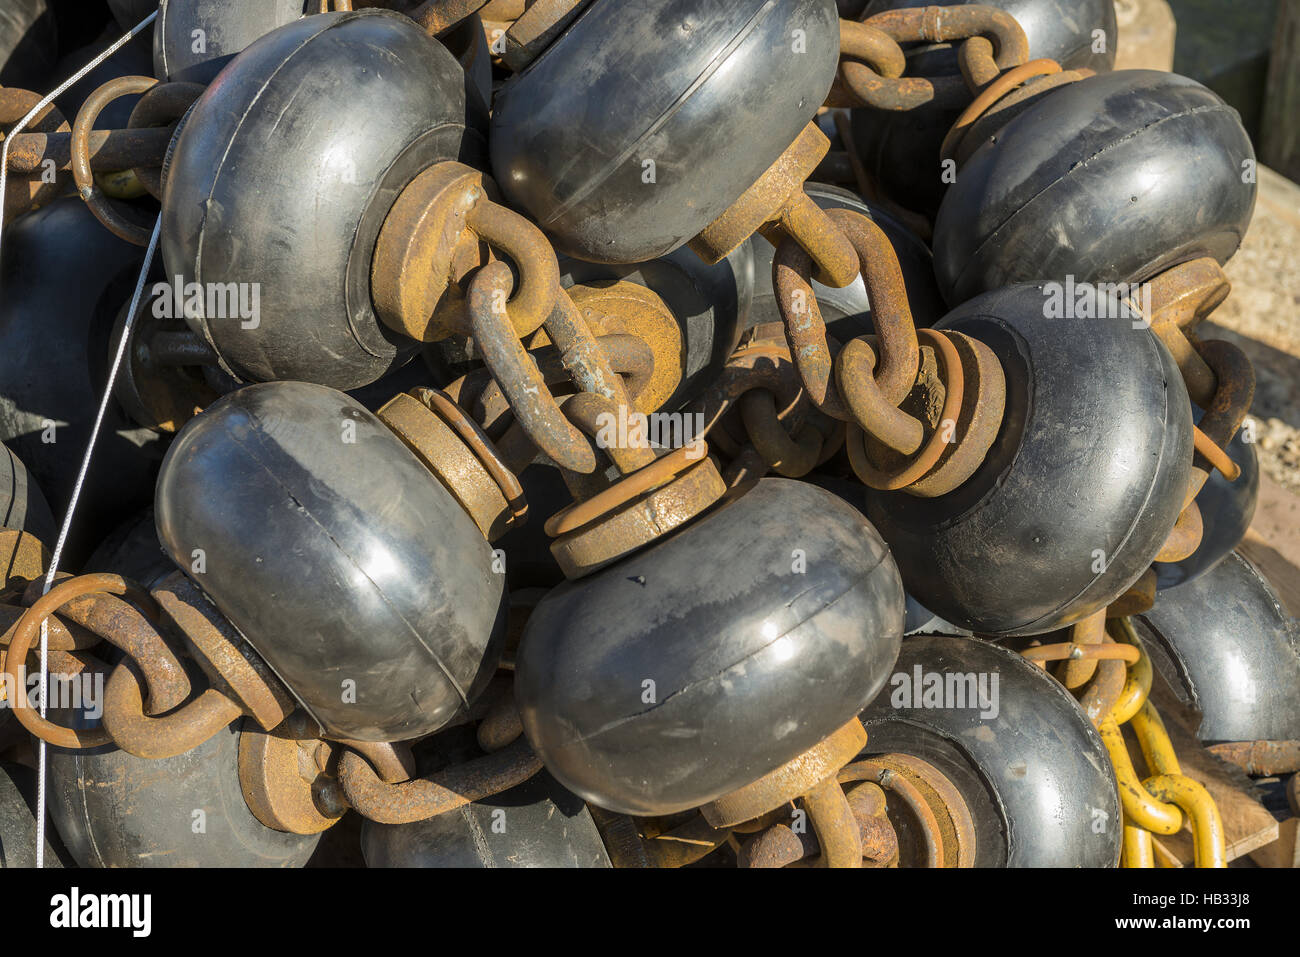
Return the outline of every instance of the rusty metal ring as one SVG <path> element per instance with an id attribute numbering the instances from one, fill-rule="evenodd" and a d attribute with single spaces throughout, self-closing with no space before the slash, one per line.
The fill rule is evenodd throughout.
<path id="1" fill-rule="evenodd" d="M 865 19 L 864 25 L 885 34 L 897 44 L 919 42 L 955 42 L 979 36 L 992 40 L 996 48 L 994 62 L 999 69 L 1008 69 L 1026 62 L 1029 54 L 1027 37 L 1016 19 L 1004 11 L 982 6 L 931 7 L 884 11 Z M 841 74 L 845 89 L 863 105 L 879 110 L 906 111 L 931 103 L 941 109 L 959 109 L 970 100 L 970 92 L 963 76 L 917 77 L 885 77 L 865 63 L 841 62 Z"/>
<path id="2" fill-rule="evenodd" d="M 874 762 L 906 776 L 918 789 L 931 807 L 939 824 L 946 859 L 957 867 L 973 867 L 977 848 L 977 837 L 974 819 L 962 793 L 943 772 L 933 765 L 913 755 L 894 752 L 875 756 Z"/>
<path id="3" fill-rule="evenodd" d="M 715 444 L 730 456 L 738 451 L 718 425 L 735 406 L 740 397 L 751 389 L 762 388 L 776 395 L 782 418 L 797 403 L 811 403 L 783 337 L 780 341 L 757 340 L 736 350 L 728 359 L 720 374 L 693 406 L 704 416 L 702 433 L 711 439 L 716 433 L 719 440 Z"/>
<path id="4" fill-rule="evenodd" d="M 870 781 L 897 794 L 918 821 L 925 846 L 925 857 L 923 866 L 930 868 L 941 868 L 946 866 L 943 850 L 941 828 L 932 808 L 916 785 L 904 775 L 874 761 L 865 760 L 853 762 L 842 769 L 837 776 L 837 781 L 842 784 L 858 781 Z"/>
<path id="5" fill-rule="evenodd" d="M 127 125 L 131 129 L 162 127 L 172 127 L 182 119 L 192 105 L 207 88 L 202 84 L 176 81 L 160 83 L 144 93 L 131 111 Z M 145 167 L 134 167 L 131 171 L 142 186 L 156 199 L 162 200 L 162 165 L 165 157 L 159 157 L 159 162 Z"/>
<path id="6" fill-rule="evenodd" d="M 61 609 L 58 616 L 118 648 L 139 664 L 149 691 L 149 714 L 159 714 L 178 706 L 191 692 L 189 678 L 178 657 L 168 645 L 160 630 L 162 626 L 158 606 L 151 595 L 131 582 L 125 581 L 131 591 L 129 600 L 122 600 L 110 592 L 70 598 Z M 23 597 L 24 604 L 33 604 L 41 597 L 42 579 L 28 585 Z M 60 583 L 72 580 L 72 576 L 60 574 L 56 580 Z"/>
<path id="7" fill-rule="evenodd" d="M 879 470 L 867 459 L 864 441 L 865 431 L 855 422 L 846 435 L 845 443 L 854 472 L 863 483 L 878 490 L 896 490 L 905 488 L 924 477 L 939 461 L 949 442 L 944 433 L 943 423 L 951 421 L 956 424 L 961 409 L 964 391 L 964 378 L 960 358 L 955 347 L 945 334 L 931 329 L 916 330 L 918 337 L 933 345 L 943 367 L 941 372 L 945 386 L 945 398 L 939 424 L 929 439 L 907 466 L 893 474 Z"/>
<path id="8" fill-rule="evenodd" d="M 293 696 L 233 625 L 210 601 L 196 584 L 177 570 L 158 583 L 152 593 L 170 625 L 183 636 L 190 648 L 192 657 L 208 676 L 214 688 L 235 701 L 266 730 L 278 726 L 295 708 Z M 143 666 L 148 659 L 136 657 L 137 663 Z"/>
<path id="9" fill-rule="evenodd" d="M 413 396 L 443 420 L 462 440 L 498 486 L 515 520 L 522 519 L 527 512 L 528 508 L 523 489 L 516 476 L 506 465 L 487 436 L 473 419 L 442 390 L 419 386 L 411 392 Z"/>
<path id="10" fill-rule="evenodd" d="M 563 469 L 589 475 L 597 466 L 596 453 L 586 436 L 566 418 L 545 383 L 544 377 L 518 337 L 507 312 L 503 322 L 499 318 L 500 296 L 507 296 L 514 282 L 508 266 L 497 260 L 481 268 L 470 285 L 468 299 L 474 340 L 480 349 L 485 363 L 503 392 L 518 423 L 537 447 Z"/>
<path id="11" fill-rule="evenodd" d="M 542 327 L 556 306 L 562 292 L 557 258 L 553 249 L 543 233 L 531 222 L 512 210 L 482 196 L 470 209 L 466 216 L 466 226 L 494 251 L 503 253 L 515 263 L 520 279 L 518 289 L 513 289 L 506 306 L 508 316 L 517 336 L 526 337 Z"/>
<path id="12" fill-rule="evenodd" d="M 476 739 L 479 746 L 484 752 L 491 753 L 498 752 L 520 738 L 523 733 L 522 722 L 517 708 L 512 690 L 508 690 L 502 696 L 486 713 L 476 729 Z"/>
<path id="13" fill-rule="evenodd" d="M 811 286 L 812 258 L 791 236 L 779 242 L 774 255 L 772 279 L 778 309 L 782 317 L 788 347 L 804 389 L 815 406 L 833 418 L 848 421 L 852 416 L 835 384 L 833 355 L 827 342 L 826 328 L 815 293 Z"/>
<path id="14" fill-rule="evenodd" d="M 75 623 L 63 621 L 60 617 L 51 615 L 48 620 L 47 650 L 51 652 L 60 651 L 86 650 L 95 647 L 101 640 L 99 636 Z M 28 609 L 24 606 L 0 604 L 0 652 L 8 647 L 13 632 L 19 622 Z"/>
<path id="15" fill-rule="evenodd" d="M 864 336 L 849 342 L 836 358 L 835 372 L 838 386 L 852 413 L 851 425 L 868 432 L 878 442 L 903 455 L 911 455 L 921 449 L 925 434 L 925 426 L 922 421 L 901 408 L 901 398 L 893 401 L 881 391 L 872 369 L 877 366 L 876 354 Z"/>
<path id="16" fill-rule="evenodd" d="M 846 209 L 827 210 L 827 215 L 842 231 L 857 254 L 859 270 L 872 305 L 872 323 L 880 345 L 879 366 L 872 374 L 884 397 L 893 405 L 900 403 L 915 383 L 919 367 L 919 343 L 902 270 L 892 244 L 880 226 L 859 211 Z"/>
<path id="17" fill-rule="evenodd" d="M 654 451 L 648 440 L 640 444 L 601 443 L 602 423 L 617 419 L 619 405 L 601 393 L 581 392 L 559 398 L 564 414 L 587 435 L 591 436 L 620 473 L 624 475 L 630 474 L 653 463 L 656 459 Z"/>
<path id="18" fill-rule="evenodd" d="M 90 574 L 67 580 L 57 585 L 33 604 L 15 627 L 4 665 L 3 677 L 15 690 L 14 712 L 19 721 L 32 734 L 49 744 L 71 750 L 89 749 L 112 743 L 113 739 L 105 728 L 75 729 L 58 726 L 34 713 L 25 701 L 26 671 L 25 659 L 38 632 L 41 622 L 74 598 L 97 593 L 113 594 L 134 600 L 149 601 L 147 593 L 114 574 Z"/>
<path id="19" fill-rule="evenodd" d="M 39 156 L 30 157 L 27 163 L 16 162 L 15 152 L 9 152 L 7 169 L 0 169 L 0 176 L 10 177 L 17 167 L 27 165 L 32 168 L 21 177 L 28 181 L 28 189 L 25 197 L 13 189 L 19 177 L 14 175 L 6 195 L 6 216 L 14 216 L 51 201 L 58 196 L 61 189 L 57 174 L 54 182 L 46 183 L 34 174 L 40 169 Z M 0 88 L 0 141 L 8 140 L 8 130 L 24 118 L 43 99 L 38 93 L 18 88 Z M 69 131 L 68 122 L 52 101 L 28 125 L 9 146 L 14 148 L 25 134 L 50 134 Z"/>
<path id="20" fill-rule="evenodd" d="M 976 36 L 964 41 L 958 50 L 958 66 L 963 79 L 972 93 L 976 93 L 995 80 L 1001 72 L 995 61 L 993 44 L 986 37 Z"/>
<path id="21" fill-rule="evenodd" d="M 657 459 L 652 463 L 627 476 L 586 501 L 572 504 L 551 516 L 546 522 L 544 528 L 548 536 L 554 538 L 582 528 L 604 515 L 644 493 L 653 490 L 666 483 L 704 457 L 707 452 L 693 455 L 691 447 L 683 446 Z"/>
<path id="22" fill-rule="evenodd" d="M 880 363 L 872 377 L 888 404 L 897 405 L 914 385 L 919 365 L 919 346 L 901 268 L 890 241 L 877 224 L 855 210 L 832 209 L 825 214 L 849 242 L 858 256 L 859 272 L 873 304 L 873 324 L 880 341 Z M 779 243 L 773 258 L 773 284 L 789 350 L 805 389 L 814 405 L 832 418 L 850 422 L 856 420 L 836 382 L 835 365 L 816 295 L 812 288 L 812 258 L 792 237 Z"/>
<path id="23" fill-rule="evenodd" d="M 887 32 L 863 22 L 840 19 L 840 58 L 849 57 L 869 65 L 877 75 L 885 79 L 895 79 L 901 77 L 906 68 L 906 56 L 900 45 Z"/>
<path id="24" fill-rule="evenodd" d="M 185 753 L 209 740 L 245 713 L 242 705 L 214 688 L 207 688 L 195 699 L 161 717 L 149 717 L 144 712 L 141 680 L 137 663 L 129 659 L 116 666 L 110 676 L 105 692 L 103 724 L 115 744 L 125 752 L 141 758 L 162 759 Z"/>
<path id="25" fill-rule="evenodd" d="M 997 8 L 979 5 L 959 6 L 932 6 L 889 10 L 878 13 L 866 19 L 864 23 L 887 34 L 898 43 L 953 43 L 981 35 L 994 41 L 997 51 L 997 61 L 1000 68 L 1007 69 L 1028 60 L 1029 41 L 1018 20 L 1008 12 Z"/>
<path id="26" fill-rule="evenodd" d="M 972 125 L 982 117 L 996 102 L 1019 86 L 1034 78 L 1061 72 L 1062 66 L 1053 59 L 1041 58 L 1013 68 L 1000 76 L 979 93 L 953 124 L 943 140 L 940 153 L 941 162 L 955 159 L 962 140 Z"/>
<path id="27" fill-rule="evenodd" d="M 542 762 L 532 751 L 526 739 L 521 738 L 499 751 L 410 781 L 386 784 L 360 754 L 346 750 L 341 754 L 338 767 L 338 780 L 350 806 L 364 817 L 377 823 L 402 824 L 426 820 L 512 788 L 531 778 L 543 769 Z"/>
<path id="28" fill-rule="evenodd" d="M 803 423 L 796 436 L 789 433 L 779 419 L 776 397 L 767 389 L 750 389 L 742 395 L 739 404 L 743 424 L 750 442 L 768 467 L 785 477 L 798 478 L 808 473 L 819 462 L 825 437 L 809 422 Z"/>
<path id="29" fill-rule="evenodd" d="M 427 0 L 407 14 L 432 36 L 438 36 L 453 28 L 487 4 L 488 0 Z M 351 0 L 334 0 L 335 3 L 347 3 L 350 10 Z M 322 0 L 323 4 L 329 0 Z"/>
<path id="30" fill-rule="evenodd" d="M 116 202 L 105 195 L 96 182 L 91 169 L 90 150 L 90 134 L 101 111 L 112 101 L 126 95 L 145 93 L 160 82 L 152 77 L 127 76 L 114 79 L 102 85 L 88 97 L 78 113 L 73 125 L 71 141 L 71 162 L 73 174 L 80 195 L 97 219 L 108 229 L 120 238 L 139 246 L 147 246 L 153 230 L 129 216 Z"/>

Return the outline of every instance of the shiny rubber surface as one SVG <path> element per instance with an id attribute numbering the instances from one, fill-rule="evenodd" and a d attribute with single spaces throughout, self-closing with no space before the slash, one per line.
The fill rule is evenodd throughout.
<path id="1" fill-rule="evenodd" d="M 918 636 L 905 639 L 889 685 L 861 715 L 868 736 L 867 755 L 902 751 L 935 765 L 960 790 L 976 826 L 976 867 L 1114 867 L 1118 865 L 1122 833 L 1119 795 L 1104 744 L 1078 705 L 1059 683 L 1020 655 L 981 639 L 950 636 Z"/>
<path id="2" fill-rule="evenodd" d="M 35 771 L 25 766 L 3 762 L 0 766 L 0 869 L 36 868 L 36 812 L 37 784 Z M 59 837 L 47 824 L 43 866 L 49 868 L 61 868 L 71 863 Z"/>
<path id="3" fill-rule="evenodd" d="M 0 527 L 27 531 L 51 548 L 57 535 L 57 528 L 48 504 L 43 494 L 20 459 L 5 446 L 0 445 Z"/>
<path id="4" fill-rule="evenodd" d="M 462 507 L 386 426 L 349 397 L 327 388 L 300 383 L 272 383 L 247 387 L 225 397 L 187 425 L 173 443 L 158 480 L 155 510 L 159 538 L 170 557 L 199 585 L 327 730 L 341 737 L 363 740 L 409 740 L 437 730 L 480 692 L 493 672 L 504 633 L 505 577 L 493 572 L 491 548 Z M 195 549 L 201 550 L 206 570 L 195 572 Z"/>
<path id="5" fill-rule="evenodd" d="M 158 760 L 139 758 L 111 746 L 76 752 L 49 748 L 49 804 L 51 817 L 78 867 L 300 867 L 307 863 L 321 835 L 294 835 L 268 828 L 255 818 L 245 803 L 238 775 L 238 721 L 194 749 L 178 756 Z"/>
<path id="6" fill-rule="evenodd" d="M 361 836 L 362 850 L 368 868 L 607 868 L 611 865 L 601 837 L 585 804 L 543 771 L 523 784 L 497 795 L 422 822 L 402 825 L 388 825 L 365 821 Z"/>
<path id="7" fill-rule="evenodd" d="M 753 781 L 814 745 L 848 721 L 879 691 L 896 656 L 903 628 L 905 596 L 885 543 L 855 509 L 822 489 L 782 479 L 761 479 L 677 533 L 585 579 L 557 587 L 540 602 L 528 622 L 517 659 L 515 692 L 526 735 L 557 781 L 593 804 L 627 814 L 665 814 L 696 807 Z"/>
<path id="8" fill-rule="evenodd" d="M 69 501 L 107 381 L 112 323 L 123 302 L 130 300 L 142 251 L 105 231 L 79 197 L 65 197 L 6 225 L 0 276 L 0 439 L 25 465 L 46 496 L 54 515 L 61 519 Z M 129 421 L 116 402 L 110 402 L 64 557 L 65 567 L 75 568 L 113 527 L 149 502 L 155 473 L 163 453 L 160 436 Z"/>
<path id="9" fill-rule="evenodd" d="M 416 345 L 377 321 L 370 298 L 370 273 L 376 237 L 396 196 L 420 171 L 444 159 L 481 163 L 483 146 L 466 126 L 486 127 L 486 109 L 453 56 L 407 18 L 385 10 L 309 16 L 265 35 L 233 60 L 193 107 L 175 143 L 165 173 L 162 251 L 169 275 L 204 284 L 258 283 L 260 305 L 255 325 L 239 315 L 187 316 L 187 321 L 217 352 L 227 371 L 246 382 L 288 379 L 317 382 L 346 390 L 366 385 L 411 357 Z"/>
<path id="10" fill-rule="evenodd" d="M 955 491 L 931 500 L 897 492 L 871 494 L 868 514 L 894 552 L 907 590 L 925 606 L 951 623 L 981 634 L 999 636 L 1041 634 L 1077 621 L 1114 601 L 1150 564 L 1174 527 L 1187 488 L 1192 458 L 1191 405 L 1172 357 L 1147 328 L 1133 328 L 1132 320 L 1044 318 L 1045 290 L 1040 284 L 1020 284 L 982 296 L 949 313 L 937 326 L 965 332 L 989 346 L 1002 362 L 1007 379 L 1007 408 L 999 435 L 977 472 Z"/>
<path id="11" fill-rule="evenodd" d="M 972 155 L 945 196 L 936 221 L 933 244 L 937 277 L 948 303 L 955 305 L 981 293 L 1013 282 L 1074 277 L 1075 282 L 1141 282 L 1177 263 L 1209 255 L 1224 263 L 1237 249 L 1253 215 L 1257 186 L 1244 175 L 1256 156 L 1236 111 L 1197 81 L 1161 71 L 1129 70 L 1095 76 L 1055 90 L 1011 122 Z"/>
<path id="12" fill-rule="evenodd" d="M 539 223 L 563 253 L 597 263 L 640 263 L 673 251 L 709 225 L 779 157 L 816 113 L 830 87 L 839 58 L 838 16 L 833 0 L 646 0 L 633 4 L 595 0 L 543 54 L 501 89 L 494 105 L 490 141 L 493 171 L 509 202 Z"/>
<path id="13" fill-rule="evenodd" d="M 1171 588 L 1192 580 L 1209 571 L 1241 543 L 1254 517 L 1258 499 L 1260 472 L 1258 457 L 1254 443 L 1243 441 L 1243 434 L 1240 430 L 1226 449 L 1229 458 L 1241 467 L 1241 475 L 1231 483 L 1217 470 L 1212 471 L 1196 500 L 1203 524 L 1202 540 L 1195 553 L 1177 563 L 1154 563 L 1159 589 Z M 1199 423 L 1199 410 L 1194 409 Z"/>
<path id="14" fill-rule="evenodd" d="M 250 44 L 274 29 L 302 18 L 304 5 L 302 0 L 160 0 L 153 33 L 154 75 L 162 80 L 210 83 L 227 63 Z M 199 45 L 196 30 L 203 41 L 199 50 L 194 49 Z"/>
<path id="15" fill-rule="evenodd" d="M 1204 715 L 1197 733 L 1204 742 L 1300 739 L 1300 624 L 1287 613 L 1270 584 L 1248 560 L 1235 550 L 1200 578 L 1159 593 L 1154 608 L 1134 619 L 1135 627 L 1147 643 L 1153 661 L 1179 695 Z"/>

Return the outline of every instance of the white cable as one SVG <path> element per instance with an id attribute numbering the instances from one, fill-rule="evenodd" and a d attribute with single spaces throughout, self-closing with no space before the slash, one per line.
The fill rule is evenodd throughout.
<path id="1" fill-rule="evenodd" d="M 50 591 L 89 467 L 96 441 L 133 328 L 147 275 L 159 240 L 161 221 L 160 215 L 153 228 L 124 328 L 119 341 L 104 393 L 43 584 L 42 595 Z M 0 247 L 4 236 L 4 207 L 7 183 L 9 149 L 14 136 L 18 134 L 61 93 L 77 82 L 151 24 L 158 17 L 155 11 L 64 81 L 35 105 L 9 132 L 0 151 Z M 36 831 L 36 868 L 44 867 L 46 804 L 46 742 L 38 740 Z M 39 714 L 45 718 L 48 644 L 48 623 L 42 621 L 40 639 Z M 21 688 L 15 693 L 26 693 Z"/>
<path id="2" fill-rule="evenodd" d="M 160 214 L 154 225 L 137 280 L 129 311 L 115 353 L 105 389 L 66 512 L 43 584 L 42 596 L 50 591 L 60 558 L 89 468 L 95 446 L 112 394 L 114 385 L 132 334 L 146 281 L 160 236 L 162 218 Z M 43 867 L 46 802 L 45 786 L 46 744 L 42 738 L 38 748 L 37 845 L 37 868 Z M 44 620 L 41 629 L 39 703 L 41 717 L 46 715 L 46 696 L 48 621 Z"/>

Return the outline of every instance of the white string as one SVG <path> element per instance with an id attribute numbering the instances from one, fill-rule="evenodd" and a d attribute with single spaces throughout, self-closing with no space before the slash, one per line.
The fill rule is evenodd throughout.
<path id="1" fill-rule="evenodd" d="M 122 334 L 119 339 L 103 397 L 100 403 L 88 443 L 43 584 L 42 596 L 50 591 L 60 558 L 89 468 L 95 446 L 122 362 L 132 335 L 144 288 L 160 236 L 162 218 L 160 214 L 155 222 L 137 280 Z M 46 743 L 42 738 L 38 748 L 37 847 L 37 867 L 43 867 L 44 848 Z M 46 715 L 47 650 L 48 620 L 42 622 L 41 634 L 39 702 L 41 717 Z"/>
<path id="2" fill-rule="evenodd" d="M 43 584 L 42 595 L 48 593 L 51 588 L 92 457 L 95 445 L 133 328 L 147 275 L 159 240 L 161 221 L 160 215 L 153 228 L 124 328 L 118 344 L 103 396 Z M 9 150 L 14 136 L 18 134 L 59 95 L 90 72 L 153 22 L 157 15 L 155 11 L 69 77 L 43 98 L 10 130 L 0 150 L 0 247 L 4 237 L 4 216 Z M 46 806 L 46 741 L 38 740 L 36 831 L 36 868 L 44 868 Z M 46 685 L 48 674 L 48 624 L 42 621 L 40 638 L 39 714 L 46 716 Z M 21 688 L 15 693 L 26 693 Z"/>

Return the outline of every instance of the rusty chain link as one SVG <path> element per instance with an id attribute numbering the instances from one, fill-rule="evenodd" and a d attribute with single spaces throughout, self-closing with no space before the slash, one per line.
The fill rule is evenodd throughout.
<path id="1" fill-rule="evenodd" d="M 970 101 L 967 76 L 987 84 L 998 72 L 1022 65 L 1028 60 L 1028 39 L 1018 21 L 1004 10 L 978 5 L 944 6 L 885 11 L 860 22 L 841 20 L 841 62 L 837 85 L 848 101 L 834 105 L 864 106 L 879 110 L 906 111 L 931 103 L 943 109 L 959 109 Z M 945 43 L 966 40 L 959 53 L 964 74 L 932 78 L 904 76 L 906 59 L 900 43 Z"/>
<path id="2" fill-rule="evenodd" d="M 703 434 L 732 461 L 724 475 L 728 487 L 771 470 L 784 477 L 799 478 L 829 458 L 843 445 L 843 426 L 814 408 L 803 388 L 780 327 L 756 329 L 754 336 L 729 357 L 722 371 L 694 406 L 701 417 Z"/>
<path id="3" fill-rule="evenodd" d="M 192 583 L 176 572 L 148 592 L 116 575 L 99 573 L 63 578 L 43 597 L 36 581 L 28 589 L 29 606 L 8 632 L 4 674 L 11 687 L 26 687 L 26 658 L 44 620 L 51 620 L 50 637 L 58 652 L 87 648 L 81 634 L 62 630 L 71 625 L 122 650 L 124 658 L 108 672 L 102 727 L 91 729 L 62 728 L 36 714 L 22 700 L 14 702 L 17 718 L 33 735 L 53 745 L 76 750 L 112 744 L 138 757 L 162 758 L 190 751 L 247 713 L 267 731 L 280 723 L 292 708 L 292 698 L 257 655 Z M 211 684 L 194 695 L 188 675 L 163 633 L 168 626 L 185 638 L 190 656 L 206 672 Z"/>
<path id="4" fill-rule="evenodd" d="M 204 88 L 194 83 L 162 84 L 152 77 L 124 76 L 105 82 L 86 99 L 73 123 L 70 145 L 70 164 L 79 194 L 99 221 L 118 237 L 141 246 L 148 245 L 153 224 L 135 215 L 134 210 L 109 197 L 95 178 L 91 144 L 93 126 L 99 115 L 112 101 L 127 95 L 144 94 L 133 110 L 127 131 L 114 131 L 123 148 L 119 155 L 110 157 L 116 170 L 131 170 L 154 197 L 161 193 L 161 166 L 177 122 Z M 108 168 L 110 156 L 100 155 L 98 162 L 102 169 Z M 157 133 L 140 127 L 161 127 Z"/>
<path id="5" fill-rule="evenodd" d="M 1196 499 L 1215 469 L 1228 481 L 1236 481 L 1241 469 L 1225 452 L 1248 415 L 1255 392 L 1255 371 L 1248 357 L 1237 347 L 1223 340 L 1202 341 L 1195 336 L 1195 327 L 1226 299 L 1232 287 L 1216 259 L 1205 257 L 1176 265 L 1148 281 L 1146 292 L 1150 305 L 1149 316 L 1143 313 L 1142 305 L 1130 295 L 1128 305 L 1148 322 L 1153 333 L 1174 358 L 1192 402 L 1204 410 L 1199 426 L 1193 425 L 1194 461 L 1184 506 L 1173 529 L 1154 561 L 1175 562 L 1189 558 L 1200 547 L 1204 526 Z M 1137 613 L 1151 607 L 1145 596 L 1136 593 L 1130 599 L 1125 613 Z"/>
<path id="6" fill-rule="evenodd" d="M 998 8 L 971 4 L 950 7 L 934 6 L 881 12 L 862 21 L 841 20 L 841 63 L 828 105 L 862 107 L 885 111 L 908 111 L 930 104 L 941 110 L 963 110 L 944 138 L 940 152 L 940 162 L 953 162 L 960 168 L 976 147 L 1045 92 L 1094 74 L 1088 69 L 1064 71 L 1058 62 L 1047 58 L 1029 61 L 1028 39 L 1015 17 Z M 955 43 L 960 74 L 935 77 L 906 77 L 905 43 Z"/>
<path id="7" fill-rule="evenodd" d="M 845 443 L 856 475 L 868 486 L 884 490 L 901 489 L 920 496 L 941 495 L 959 486 L 978 468 L 1000 429 L 1005 403 L 1005 376 L 997 359 L 985 345 L 960 333 L 923 330 L 919 335 L 926 340 L 925 359 L 912 318 L 897 257 L 883 232 L 867 217 L 850 210 L 832 210 L 824 214 L 853 247 L 871 303 L 876 336 L 855 338 L 833 355 L 812 284 L 812 257 L 804 246 L 819 239 L 792 233 L 781 240 L 773 260 L 773 281 L 791 353 L 812 403 L 824 414 L 850 423 Z M 923 410 L 939 408 L 938 417 L 927 419 Z"/>

